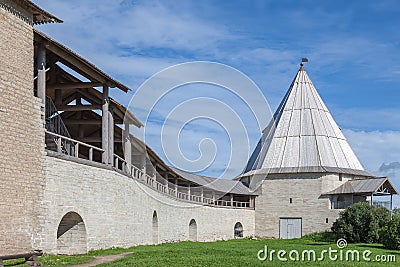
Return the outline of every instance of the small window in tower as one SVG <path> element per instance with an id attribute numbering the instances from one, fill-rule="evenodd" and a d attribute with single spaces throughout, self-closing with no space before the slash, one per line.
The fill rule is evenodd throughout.
<path id="1" fill-rule="evenodd" d="M 290 204 L 294 203 L 293 202 L 291 197 L 290 200 Z"/>
<path id="2" fill-rule="evenodd" d="M 343 177 L 342 178 L 342 174 L 339 174 L 339 181 L 342 181 Z"/>
<path id="3" fill-rule="evenodd" d="M 326 223 L 329 223 L 329 219 L 327 217 L 326 219 Z"/>

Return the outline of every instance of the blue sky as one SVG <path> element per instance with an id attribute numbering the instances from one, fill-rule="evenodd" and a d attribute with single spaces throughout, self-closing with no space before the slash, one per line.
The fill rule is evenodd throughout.
<path id="1" fill-rule="evenodd" d="M 277 107 L 296 73 L 300 59 L 306 56 L 310 61 L 306 66 L 307 72 L 362 163 L 367 170 L 376 172 L 383 163 L 400 161 L 400 41 L 400 3 L 396 1 L 200 1 L 101 1 L 89 0 L 85 1 L 33 0 L 36 4 L 64 20 L 64 24 L 36 26 L 41 30 L 81 55 L 123 83 L 132 88 L 133 92 L 127 95 L 112 89 L 112 96 L 126 105 L 135 91 L 145 80 L 155 73 L 174 64 L 197 60 L 214 61 L 234 67 L 250 77 L 261 89 L 273 111 Z M 188 131 L 187 148 L 188 158 L 195 158 L 200 152 L 191 146 L 207 132 L 191 126 Z M 251 149 L 256 145 L 258 128 L 249 129 Z M 214 176 L 225 158 L 221 158 L 213 168 L 203 172 Z M 217 141 L 226 142 L 226 135 L 217 131 L 212 135 Z M 162 147 L 149 139 L 147 143 L 162 156 Z M 180 93 L 187 98 L 192 97 L 189 89 Z M 245 166 L 237 166 L 233 173 L 240 171 Z M 203 92 L 203 96 L 212 91 L 210 87 Z M 229 103 L 233 108 L 238 102 L 233 100 Z M 160 117 L 166 111 L 160 106 Z"/>

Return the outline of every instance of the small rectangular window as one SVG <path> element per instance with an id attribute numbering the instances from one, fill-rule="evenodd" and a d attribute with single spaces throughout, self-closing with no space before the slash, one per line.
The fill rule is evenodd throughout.
<path id="1" fill-rule="evenodd" d="M 339 174 L 339 181 L 342 181 L 343 177 L 342 178 L 342 174 Z"/>
<path id="2" fill-rule="evenodd" d="M 329 219 L 327 217 L 326 219 L 326 223 L 329 223 Z"/>
<path id="3" fill-rule="evenodd" d="M 292 198 L 290 198 L 290 204 L 292 204 L 293 200 L 292 202 Z"/>

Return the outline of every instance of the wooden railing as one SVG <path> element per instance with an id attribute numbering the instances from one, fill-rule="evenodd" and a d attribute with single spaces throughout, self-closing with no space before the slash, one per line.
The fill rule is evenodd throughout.
<path id="1" fill-rule="evenodd" d="M 93 158 L 94 152 L 100 153 L 100 157 L 99 157 L 101 160 L 101 156 L 104 151 L 103 149 L 90 145 L 74 139 L 54 133 L 46 130 L 45 134 L 50 136 L 53 138 L 56 145 L 56 151 L 59 153 L 64 153 L 65 149 L 63 146 L 64 144 L 68 143 L 72 144 L 74 149 L 72 150 L 74 151 L 73 156 L 77 158 L 81 158 L 86 159 L 93 161 L 94 157 Z M 87 152 L 85 153 L 82 148 L 86 148 Z"/>
<path id="2" fill-rule="evenodd" d="M 240 208 L 254 208 L 250 206 L 250 202 L 245 202 L 229 200 L 214 199 L 187 193 L 178 191 L 179 189 L 172 188 L 166 184 L 164 184 L 156 180 L 155 176 L 151 176 L 144 173 L 144 171 L 140 169 L 135 166 L 131 166 L 131 171 L 130 171 L 132 178 L 139 179 L 150 187 L 161 193 L 166 194 L 175 198 L 191 202 L 203 204 L 213 206 L 227 207 Z M 183 187 L 186 189 L 187 191 L 187 187 Z M 128 164 L 124 164 L 125 166 Z"/>
<path id="3" fill-rule="evenodd" d="M 391 210 L 392 206 L 392 205 L 391 201 L 377 201 L 373 200 L 372 203 L 374 206 L 386 208 L 386 209 Z"/>
<path id="4" fill-rule="evenodd" d="M 213 206 L 237 208 L 255 208 L 250 206 L 250 202 L 244 202 L 229 200 L 214 199 L 196 195 L 179 191 L 179 186 L 172 184 L 170 186 L 166 183 L 162 183 L 156 180 L 156 176 L 151 176 L 140 169 L 133 165 L 129 166 L 125 160 L 125 159 L 117 155 L 114 155 L 113 162 L 113 167 L 123 172 L 133 178 L 140 181 L 150 187 L 159 192 L 181 200 Z M 101 156 L 104 151 L 103 149 L 87 144 L 77 140 L 54 133 L 46 131 L 45 134 L 52 137 L 56 145 L 55 151 L 69 155 L 78 158 L 86 159 L 92 161 L 96 158 L 100 160 L 95 160 L 101 163 Z M 72 144 L 74 153 L 65 153 L 65 149 L 62 145 L 66 143 Z M 98 157 L 94 157 L 94 153 L 99 153 Z M 181 187 L 183 188 L 188 189 L 187 187 Z"/>

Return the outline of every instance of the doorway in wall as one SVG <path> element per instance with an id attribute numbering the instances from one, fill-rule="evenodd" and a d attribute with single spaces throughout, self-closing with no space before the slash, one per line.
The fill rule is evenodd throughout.
<path id="1" fill-rule="evenodd" d="M 279 238 L 284 239 L 301 238 L 302 234 L 302 218 L 280 218 L 280 233 Z"/>

